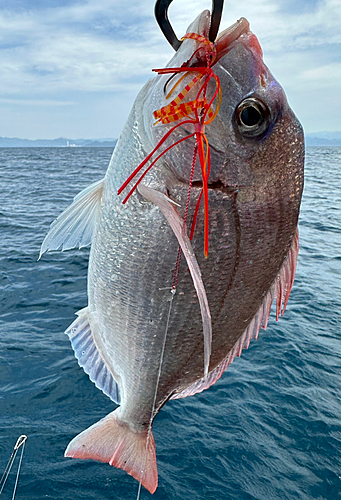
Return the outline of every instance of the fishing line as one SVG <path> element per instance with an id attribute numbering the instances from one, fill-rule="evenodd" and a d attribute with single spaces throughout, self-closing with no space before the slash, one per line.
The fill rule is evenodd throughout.
<path id="1" fill-rule="evenodd" d="M 14 500 L 17 488 L 21 467 L 26 439 L 27 441 L 27 435 L 21 435 L 18 439 L 14 447 L 11 455 L 4 472 L 0 480 L 0 495 L 2 494 L 3 490 L 8 478 L 10 472 L 19 449 L 21 446 L 21 453 L 18 466 L 15 483 L 13 491 L 12 500 Z"/>
<path id="2" fill-rule="evenodd" d="M 150 418 L 147 436 L 146 446 L 145 453 L 145 458 L 143 468 L 141 471 L 141 478 L 140 476 L 138 491 L 136 500 L 139 500 L 140 498 L 142 483 L 146 462 L 147 455 L 148 451 L 148 447 L 152 426 L 153 418 L 156 402 L 157 392 L 159 384 L 161 373 L 166 342 L 168 331 L 173 301 L 176 290 L 173 288 L 171 288 L 171 297 L 169 301 L 169 308 L 167 318 L 165 333 L 162 347 L 160 357 L 159 367 L 158 372 L 154 397 L 152 408 L 151 416 Z"/>
<path id="3" fill-rule="evenodd" d="M 194 148 L 193 155 L 192 164 L 188 191 L 186 205 L 185 212 L 183 220 L 183 231 L 186 231 L 186 224 L 188 215 L 190 200 L 191 191 L 193 182 L 194 173 L 198 149 L 196 144 Z M 176 290 L 178 282 L 179 276 L 180 268 L 182 253 L 181 245 L 179 245 L 178 250 L 177 258 L 175 268 L 172 285 L 172 290 Z"/>
<path id="4" fill-rule="evenodd" d="M 215 98 L 219 93 L 220 88 L 219 81 L 210 68 L 212 62 L 209 58 L 209 51 L 205 49 L 207 66 L 205 81 L 201 87 L 196 99 L 196 103 L 203 92 L 205 104 L 207 87 L 209 81 L 213 75 L 217 83 L 217 89 L 208 107 L 204 106 L 205 111 L 204 115 L 199 117 L 197 109 L 194 106 L 196 121 L 188 119 L 179 123 L 170 129 L 161 140 L 157 146 L 134 171 L 118 191 L 119 195 L 129 183 L 168 137 L 177 127 L 186 123 L 195 123 L 195 132 L 181 139 L 174 144 L 170 146 L 157 157 L 145 171 L 123 201 L 125 203 L 139 183 L 157 161 L 170 149 L 174 146 L 195 135 L 197 139 L 194 149 L 187 197 L 182 230 L 186 234 L 186 225 L 190 202 L 190 198 L 193 180 L 196 161 L 199 154 L 203 177 L 203 189 L 199 197 L 192 224 L 191 237 L 193 233 L 202 193 L 204 191 L 205 211 L 205 256 L 207 256 L 208 250 L 208 215 L 208 206 L 207 179 L 209 175 L 210 163 L 209 145 L 206 137 L 204 133 L 205 119 Z M 168 313 L 165 333 L 162 346 L 152 409 L 148 428 L 143 467 L 141 473 L 136 500 L 140 499 L 142 484 L 148 453 L 148 448 L 156 402 L 158 388 L 160 380 L 165 348 L 174 296 L 178 285 L 179 276 L 182 253 L 181 244 L 178 249 L 171 290 L 171 296 Z M 171 116 L 167 115 L 169 107 L 178 105 L 193 86 L 204 75 L 200 74 L 194 78 L 168 106 L 154 112 L 154 117 L 163 123 L 173 122 L 181 110 Z M 169 98 L 172 93 L 181 81 L 189 74 L 185 73 L 176 83 L 166 97 Z M 186 71 L 185 68 L 176 68 L 177 71 L 166 81 L 164 88 L 164 92 L 166 92 L 167 85 L 173 78 L 178 70 Z M 202 41 L 202 37 L 195 34 L 190 34 L 185 36 L 196 39 Z M 205 140 L 207 148 L 206 156 L 204 152 L 203 135 Z M 213 117 L 208 123 L 213 120 L 220 106 L 220 102 L 216 113 L 212 113 Z M 198 68 L 186 68 L 186 70 L 198 71 Z M 204 39 L 210 46 L 213 45 L 209 40 Z M 161 70 L 155 70 L 160 74 L 165 72 Z M 168 119 L 168 122 L 164 122 L 163 119 Z M 170 72 L 169 67 L 165 71 Z M 166 117 L 163 116 L 167 110 Z M 187 114 L 187 109 L 184 116 Z"/>

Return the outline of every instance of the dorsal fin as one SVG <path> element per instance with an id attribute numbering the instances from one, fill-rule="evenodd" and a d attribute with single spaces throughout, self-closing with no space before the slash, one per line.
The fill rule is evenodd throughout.
<path id="1" fill-rule="evenodd" d="M 252 338 L 257 339 L 261 327 L 265 329 L 267 328 L 271 307 L 274 300 L 276 297 L 276 320 L 278 320 L 280 312 L 283 314 L 288 301 L 291 289 L 294 281 L 299 247 L 299 241 L 298 228 L 296 230 L 291 247 L 285 259 L 277 276 L 265 297 L 259 309 L 233 348 L 218 366 L 210 372 L 207 378 L 199 380 L 190 386 L 180 392 L 173 395 L 170 399 L 179 399 L 199 393 L 213 385 L 222 375 L 227 368 L 232 362 L 236 356 L 240 356 L 243 348 L 248 348 Z"/>

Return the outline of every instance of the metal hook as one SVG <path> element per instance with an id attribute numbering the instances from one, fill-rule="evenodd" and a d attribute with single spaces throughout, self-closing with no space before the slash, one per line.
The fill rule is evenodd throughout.
<path id="1" fill-rule="evenodd" d="M 180 46 L 182 42 L 178 39 L 172 27 L 168 18 L 168 9 L 170 4 L 173 0 L 157 0 L 155 6 L 155 16 L 158 23 L 162 32 L 166 38 L 169 43 L 171 44 L 176 52 Z"/>
<path id="2" fill-rule="evenodd" d="M 168 10 L 170 3 L 171 5 L 172 0 L 157 0 L 155 6 L 155 16 L 161 30 L 168 41 L 176 51 L 177 51 L 182 43 L 177 37 L 172 27 L 168 18 Z M 218 32 L 222 14 L 224 0 L 212 0 L 212 7 L 211 22 L 209 34 L 209 41 L 214 42 L 216 38 Z"/>
<path id="3" fill-rule="evenodd" d="M 222 15 L 224 0 L 212 0 L 212 8 L 211 21 L 209 33 L 209 40 L 214 43 L 218 33 Z"/>

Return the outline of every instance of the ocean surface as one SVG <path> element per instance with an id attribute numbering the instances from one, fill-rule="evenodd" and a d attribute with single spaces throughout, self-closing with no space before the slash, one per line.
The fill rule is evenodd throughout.
<path id="1" fill-rule="evenodd" d="M 159 474 L 159 486 L 154 496 L 142 489 L 141 499 L 170 500 L 341 500 L 341 184 L 341 147 L 311 148 L 307 150 L 305 187 L 300 219 L 300 250 L 296 278 L 285 315 L 276 323 L 273 310 L 268 328 L 233 363 L 218 382 L 204 393 L 182 400 L 168 402 L 156 418 L 154 428 Z M 64 458 L 63 453 L 72 437 L 114 409 L 110 400 L 92 384 L 78 365 L 64 331 L 73 320 L 76 311 L 86 306 L 86 281 L 88 249 L 49 253 L 37 262 L 40 246 L 50 224 L 83 188 L 102 177 L 109 162 L 111 150 L 107 148 L 0 148 L 0 477 L 20 434 L 28 435 L 16 497 L 18 500 L 31 499 L 95 500 L 113 499 L 132 500 L 136 498 L 138 483 L 124 472 L 101 463 Z M 3 500 L 12 498 L 15 474 L 14 467 L 2 494 Z"/>

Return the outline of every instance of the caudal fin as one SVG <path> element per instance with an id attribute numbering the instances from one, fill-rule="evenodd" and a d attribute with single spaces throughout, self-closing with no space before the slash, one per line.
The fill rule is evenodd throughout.
<path id="1" fill-rule="evenodd" d="M 119 409 L 113 412 L 78 435 L 70 442 L 65 452 L 65 456 L 74 458 L 98 460 L 122 469 L 139 481 L 142 475 L 142 485 L 152 493 L 157 489 L 158 478 L 154 437 L 150 431 L 147 447 L 147 440 L 148 432 L 144 431 L 140 433 L 133 430 L 125 423 L 120 420 L 117 414 Z"/>

